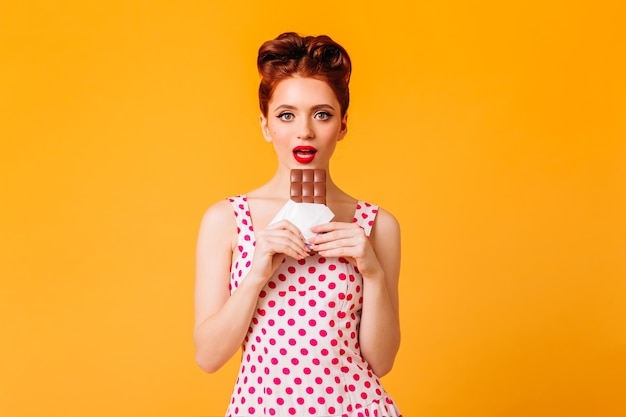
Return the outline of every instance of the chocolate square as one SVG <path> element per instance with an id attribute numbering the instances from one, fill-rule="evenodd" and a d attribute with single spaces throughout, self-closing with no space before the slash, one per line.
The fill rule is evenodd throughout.
<path id="1" fill-rule="evenodd" d="M 296 202 L 326 204 L 326 171 L 322 169 L 291 169 L 290 199 Z"/>

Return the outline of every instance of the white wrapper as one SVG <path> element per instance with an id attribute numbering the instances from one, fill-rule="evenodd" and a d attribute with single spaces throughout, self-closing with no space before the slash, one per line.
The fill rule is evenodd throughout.
<path id="1" fill-rule="evenodd" d="M 289 221 L 299 228 L 306 241 L 315 235 L 310 231 L 311 227 L 328 222 L 334 217 L 334 213 L 324 204 L 305 203 L 297 203 L 289 199 L 286 203 L 272 220 L 270 225 L 284 219 Z"/>

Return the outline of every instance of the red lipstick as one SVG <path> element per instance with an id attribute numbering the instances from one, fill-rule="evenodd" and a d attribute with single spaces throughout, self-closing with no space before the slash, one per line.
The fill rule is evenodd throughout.
<path id="1" fill-rule="evenodd" d="M 296 146 L 292 151 L 295 158 L 297 162 L 305 164 L 312 162 L 315 157 L 317 151 L 318 150 L 311 146 Z"/>

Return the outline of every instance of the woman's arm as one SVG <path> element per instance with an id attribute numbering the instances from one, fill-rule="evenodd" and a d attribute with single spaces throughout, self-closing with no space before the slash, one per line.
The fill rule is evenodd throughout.
<path id="1" fill-rule="evenodd" d="M 400 343 L 398 288 L 400 261 L 400 230 L 396 218 L 380 208 L 369 240 L 364 231 L 354 223 L 330 223 L 314 227 L 313 232 L 321 234 L 311 239 L 311 243 L 316 243 L 312 248 L 324 256 L 343 256 L 351 260 L 357 267 L 363 276 L 363 303 L 359 335 L 361 353 L 376 375 L 381 377 L 391 371 Z"/>
<path id="2" fill-rule="evenodd" d="M 195 312 L 194 341 L 196 349 L 196 362 L 205 372 L 215 372 L 235 354 L 241 345 L 248 330 L 257 302 L 259 293 L 280 263 L 286 254 L 299 259 L 307 256 L 304 240 L 296 227 L 286 221 L 278 223 L 256 233 L 257 242 L 251 268 L 234 293 L 230 295 L 229 287 L 230 273 L 234 244 L 237 238 L 237 228 L 232 207 L 227 200 L 216 204 L 207 210 L 202 221 L 198 238 L 196 259 Z"/>
<path id="3" fill-rule="evenodd" d="M 381 271 L 370 276 L 364 274 L 363 303 L 359 336 L 359 341 L 362 355 L 368 362 L 377 376 L 381 377 L 391 371 L 400 343 L 399 305 L 398 288 L 401 249 L 399 225 L 394 217 L 380 208 L 370 239 L 371 244 L 381 267 Z"/>

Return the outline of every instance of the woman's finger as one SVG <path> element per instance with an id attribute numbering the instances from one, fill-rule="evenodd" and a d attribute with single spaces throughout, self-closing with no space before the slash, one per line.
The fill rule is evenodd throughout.
<path id="1" fill-rule="evenodd" d="M 309 239 L 310 243 L 319 244 L 342 239 L 361 239 L 366 237 L 364 232 L 362 228 L 356 227 L 348 227 L 350 228 L 336 229 L 332 229 L 328 231 L 323 233 L 319 233 L 315 236 Z"/>
<path id="2" fill-rule="evenodd" d="M 290 231 L 286 230 L 266 230 L 262 231 L 257 238 L 257 243 L 258 249 L 262 248 L 270 253 L 284 253 L 294 258 L 304 257 L 308 255 L 307 249 L 305 245 L 304 240 Z"/>
<path id="3" fill-rule="evenodd" d="M 287 220 L 284 219 L 280 221 L 269 225 L 268 225 L 265 230 L 287 230 L 297 235 L 304 240 L 304 237 L 301 232 L 299 228 L 297 227 L 292 223 Z"/>
<path id="4" fill-rule="evenodd" d="M 314 233 L 326 233 L 335 230 L 345 230 L 349 229 L 358 228 L 355 223 L 335 222 L 328 222 L 330 223 L 325 223 L 312 227 L 311 230 Z"/>

